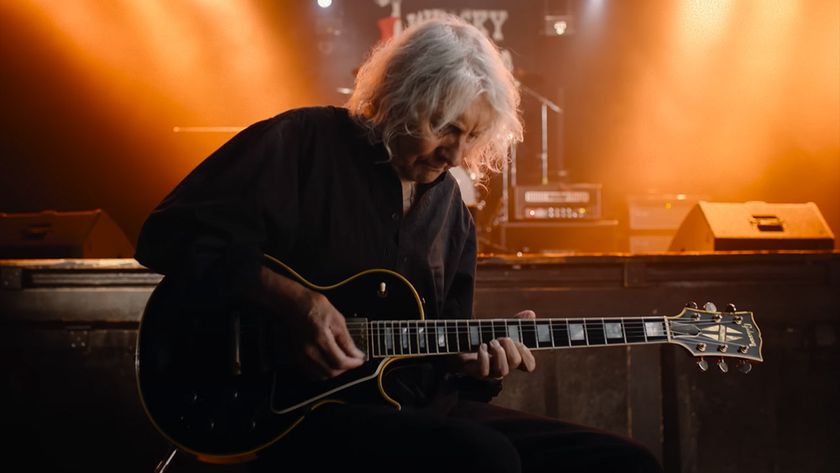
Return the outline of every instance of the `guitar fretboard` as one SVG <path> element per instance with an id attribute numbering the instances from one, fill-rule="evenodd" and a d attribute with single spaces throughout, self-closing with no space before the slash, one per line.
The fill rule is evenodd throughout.
<path id="1" fill-rule="evenodd" d="M 630 317 L 622 318 L 531 319 L 423 320 L 367 321 L 367 353 L 372 358 L 401 355 L 418 355 L 451 354 L 477 351 L 481 343 L 487 343 L 494 339 L 508 337 L 523 344 L 533 350 L 596 346 L 663 343 L 669 340 L 668 321 L 665 317 Z"/>

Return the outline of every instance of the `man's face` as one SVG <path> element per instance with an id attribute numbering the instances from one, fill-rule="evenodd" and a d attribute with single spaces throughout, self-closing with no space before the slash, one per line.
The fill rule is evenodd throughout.
<path id="1" fill-rule="evenodd" d="M 403 135 L 396 138 L 392 163 L 401 179 L 421 183 L 431 183 L 450 168 L 459 165 L 464 155 L 470 152 L 483 133 L 487 131 L 492 122 L 492 109 L 483 97 L 478 97 L 466 111 L 442 129 L 440 134 L 421 138 Z"/>

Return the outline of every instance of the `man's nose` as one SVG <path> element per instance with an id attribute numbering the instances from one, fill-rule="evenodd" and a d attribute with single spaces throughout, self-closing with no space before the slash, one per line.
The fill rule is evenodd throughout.
<path id="1" fill-rule="evenodd" d="M 461 138 L 462 139 L 454 139 L 449 143 L 439 148 L 439 154 L 440 158 L 446 161 L 452 167 L 458 166 L 461 162 L 466 146 L 465 139 Z"/>

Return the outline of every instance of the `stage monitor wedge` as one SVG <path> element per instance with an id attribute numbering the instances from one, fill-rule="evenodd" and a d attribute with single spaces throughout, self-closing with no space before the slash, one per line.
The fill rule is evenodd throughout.
<path id="1" fill-rule="evenodd" d="M 832 250 L 834 246 L 834 236 L 815 203 L 771 203 L 754 201 L 739 203 L 728 203 L 700 201 L 688 213 L 673 238 L 669 250 L 674 251 L 736 251 L 767 250 Z"/>
<path id="2" fill-rule="evenodd" d="M 47 211 L 28 213 L 0 213 L 0 259 L 67 258 L 133 258 L 134 248 L 120 228 L 105 211 L 98 209 L 86 211 Z"/>

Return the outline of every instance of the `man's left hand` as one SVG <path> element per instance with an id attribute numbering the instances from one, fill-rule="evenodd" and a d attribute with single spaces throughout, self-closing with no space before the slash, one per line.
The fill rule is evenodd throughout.
<path id="1" fill-rule="evenodd" d="M 536 364 L 535 358 L 529 349 L 523 343 L 515 341 L 508 337 L 493 339 L 490 343 L 482 343 L 477 352 L 460 354 L 457 358 L 461 365 L 459 371 L 476 378 L 483 378 L 500 379 L 507 375 L 514 369 L 530 372 L 534 371 Z M 526 310 L 518 313 L 513 317 L 523 319 L 533 319 L 537 316 L 533 310 Z"/>

